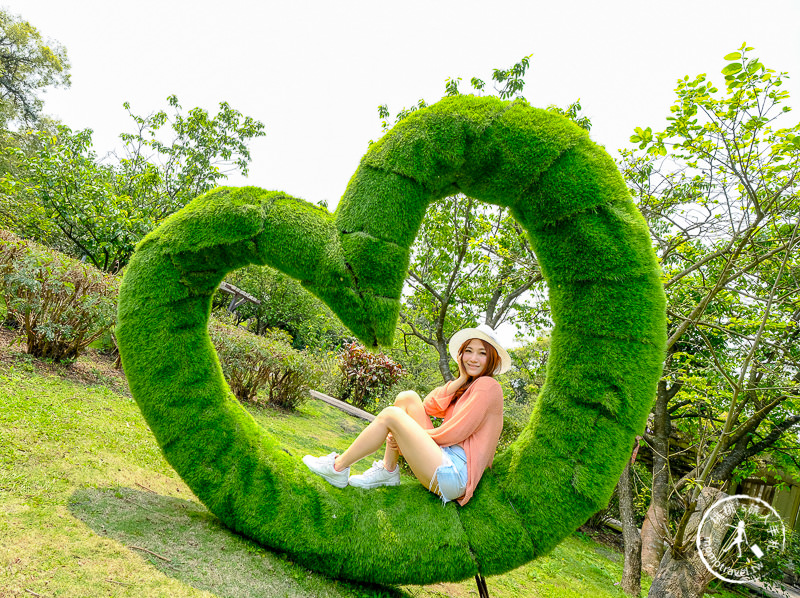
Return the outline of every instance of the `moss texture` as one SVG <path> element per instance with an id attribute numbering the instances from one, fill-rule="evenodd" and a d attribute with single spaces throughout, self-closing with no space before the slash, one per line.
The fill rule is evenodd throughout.
<path id="1" fill-rule="evenodd" d="M 330 576 L 371 582 L 423 584 L 505 572 L 545 553 L 607 503 L 637 433 L 643 429 L 661 370 L 665 340 L 665 299 L 647 229 L 610 157 L 569 120 L 520 103 L 459 95 L 412 114 L 376 143 L 362 160 L 334 214 L 283 193 L 252 188 L 218 188 L 194 200 L 142 240 L 125 274 L 120 293 L 117 334 L 125 370 L 132 392 L 167 459 L 207 507 L 229 527 Z M 333 488 L 282 450 L 280 439 L 269 436 L 235 400 L 227 387 L 207 332 L 212 292 L 229 271 L 251 263 L 270 265 L 296 278 L 328 304 L 354 333 L 369 346 L 391 343 L 412 243 L 431 200 L 459 190 L 483 201 L 509 206 L 529 235 L 548 283 L 555 324 L 547 381 L 529 423 L 517 441 L 495 460 L 466 507 L 446 506 L 414 481 L 373 491 Z"/>

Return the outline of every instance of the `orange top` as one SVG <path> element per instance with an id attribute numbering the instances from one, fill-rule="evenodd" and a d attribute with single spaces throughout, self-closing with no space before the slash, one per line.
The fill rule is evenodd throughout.
<path id="1" fill-rule="evenodd" d="M 426 430 L 439 446 L 448 446 L 459 444 L 463 447 L 467 458 L 468 483 L 463 497 L 457 501 L 462 507 L 469 501 L 485 469 L 492 464 L 498 442 L 503 426 L 503 396 L 500 384 L 493 377 L 481 376 L 475 380 L 456 403 L 452 404 L 453 392 L 446 392 L 449 383 L 432 391 L 424 400 L 423 405 L 427 414 L 444 420 L 440 427 Z"/>

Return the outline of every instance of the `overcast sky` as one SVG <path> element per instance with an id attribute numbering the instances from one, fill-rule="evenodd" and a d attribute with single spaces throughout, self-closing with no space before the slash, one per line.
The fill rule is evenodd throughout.
<path id="1" fill-rule="evenodd" d="M 186 110 L 197 105 L 214 112 L 221 100 L 266 124 L 266 136 L 252 143 L 252 172 L 245 183 L 284 191 L 310 201 L 328 200 L 333 209 L 371 139 L 381 136 L 376 106 L 387 103 L 392 113 L 423 98 L 432 103 L 442 96 L 446 77 L 490 79 L 492 69 L 509 67 L 525 55 L 533 54 L 524 96 L 535 106 L 566 105 L 580 97 L 585 114 L 593 120 L 592 137 L 615 155 L 618 148 L 626 147 L 634 126 L 664 127 L 677 78 L 706 72 L 721 83 L 722 57 L 746 41 L 767 66 L 796 75 L 789 85 L 796 103 L 800 94 L 800 3 L 796 0 L 706 2 L 702 0 L 659 2 L 574 1 L 570 2 L 450 1 L 405 2 L 295 0 L 276 2 L 183 0 L 6 0 L 4 6 L 67 48 L 72 67 L 72 88 L 47 92 L 45 110 L 73 128 L 92 127 L 99 155 L 119 146 L 118 133 L 132 128 L 121 103 L 128 100 L 138 115 L 166 108 L 166 96 L 175 93 Z"/>
<path id="2" fill-rule="evenodd" d="M 252 143 L 252 164 L 249 179 L 231 178 L 229 184 L 251 184 L 315 202 L 326 199 L 333 210 L 371 140 L 381 137 L 377 106 L 386 103 L 393 114 L 423 98 L 432 103 L 442 97 L 447 77 L 463 77 L 462 90 L 473 75 L 489 81 L 493 68 L 506 68 L 533 53 L 524 95 L 534 106 L 567 105 L 579 98 L 593 125 L 591 136 L 615 157 L 619 148 L 626 147 L 634 126 L 664 128 L 677 79 L 705 72 L 720 85 L 723 56 L 747 42 L 766 66 L 795 75 L 788 85 L 795 106 L 800 98 L 800 0 L 710 2 L 705 0 L 528 2 L 459 0 L 386 2 L 338 0 L 226 1 L 193 0 L 6 0 L 4 6 L 65 46 L 72 65 L 72 88 L 47 92 L 46 111 L 74 129 L 89 127 L 95 131 L 95 146 L 100 156 L 120 145 L 118 133 L 133 130 L 122 103 L 129 100 L 135 114 L 147 114 L 167 107 L 166 97 L 175 93 L 186 110 L 198 105 L 214 113 L 222 100 L 266 125 L 266 136 Z M 504 342 L 510 343 L 514 332 L 508 326 L 499 330 Z"/>

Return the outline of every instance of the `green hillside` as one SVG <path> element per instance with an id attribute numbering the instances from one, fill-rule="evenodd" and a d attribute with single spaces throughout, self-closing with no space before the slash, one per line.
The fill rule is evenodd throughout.
<path id="1" fill-rule="evenodd" d="M 345 583 L 327 579 L 228 531 L 196 499 L 163 458 L 122 377 L 105 357 L 92 353 L 70 366 L 48 364 L 31 359 L 17 347 L 7 347 L 8 332 L 0 338 L 0 596 L 41 596 L 230 597 L 291 596 L 420 597 L 477 595 L 473 582 L 392 588 Z M 492 597 L 624 597 L 614 584 L 621 578 L 622 555 L 578 533 L 560 545 L 548 556 L 505 575 L 487 579 Z M 291 455 L 320 454 L 345 446 L 362 428 L 364 423 L 318 401 L 310 401 L 293 415 L 267 409 L 252 411 L 260 424 L 279 437 Z M 359 464 L 363 470 L 371 464 L 366 459 Z"/>

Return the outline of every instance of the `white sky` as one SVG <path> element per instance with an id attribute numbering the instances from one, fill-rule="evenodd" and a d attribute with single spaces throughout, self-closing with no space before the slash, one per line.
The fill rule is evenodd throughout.
<path id="1" fill-rule="evenodd" d="M 73 128 L 92 127 L 98 155 L 119 146 L 118 133 L 133 130 L 121 103 L 127 100 L 138 115 L 166 108 L 166 96 L 175 93 L 186 110 L 197 105 L 214 112 L 223 99 L 245 114 L 265 122 L 267 135 L 253 143 L 251 173 L 247 180 L 231 179 L 230 184 L 249 184 L 281 190 L 310 201 L 328 200 L 332 210 L 371 140 L 381 136 L 376 106 L 387 102 L 392 113 L 423 98 L 432 103 L 442 96 L 446 77 L 463 77 L 462 91 L 473 75 L 489 81 L 492 69 L 509 67 L 525 55 L 534 54 L 524 94 L 534 106 L 567 105 L 580 97 L 584 113 L 593 120 L 592 137 L 615 155 L 618 148 L 626 147 L 634 126 L 663 128 L 678 77 L 706 72 L 721 84 L 722 57 L 746 41 L 768 67 L 796 74 L 789 84 L 796 103 L 800 97 L 800 3 L 796 0 L 746 1 L 575 1 L 567 3 L 407 0 L 403 2 L 294 0 L 273 1 L 145 0 L 6 0 L 3 5 L 67 48 L 72 66 L 72 88 L 47 92 L 45 110 Z"/>
<path id="2" fill-rule="evenodd" d="M 533 54 L 524 95 L 534 106 L 567 105 L 580 97 L 584 113 L 593 120 L 592 138 L 614 155 L 629 142 L 634 126 L 664 128 L 677 79 L 705 72 L 721 86 L 722 57 L 747 42 L 766 66 L 795 75 L 788 87 L 796 103 L 800 98 L 800 1 L 772 0 L 758 4 L 752 0 L 590 1 L 559 2 L 462 0 L 383 2 L 376 0 L 189 1 L 181 0 L 5 0 L 4 7 L 30 21 L 45 36 L 59 41 L 67 48 L 72 67 L 72 88 L 47 92 L 46 111 L 74 129 L 92 127 L 99 156 L 119 146 L 118 134 L 132 129 L 122 102 L 129 101 L 135 114 L 147 114 L 167 107 L 166 96 L 176 93 L 185 111 L 197 105 L 215 113 L 220 100 L 266 124 L 266 136 L 253 142 L 250 178 L 230 178 L 228 184 L 249 184 L 285 192 L 309 201 L 327 200 L 333 210 L 369 144 L 381 135 L 377 106 L 386 103 L 393 114 L 424 97 L 430 104 L 442 97 L 446 77 L 463 77 L 462 92 L 473 75 L 490 82 L 492 68 L 508 68 L 525 55 Z M 505 343 L 510 343 L 514 331 L 507 326 L 499 331 Z"/>

